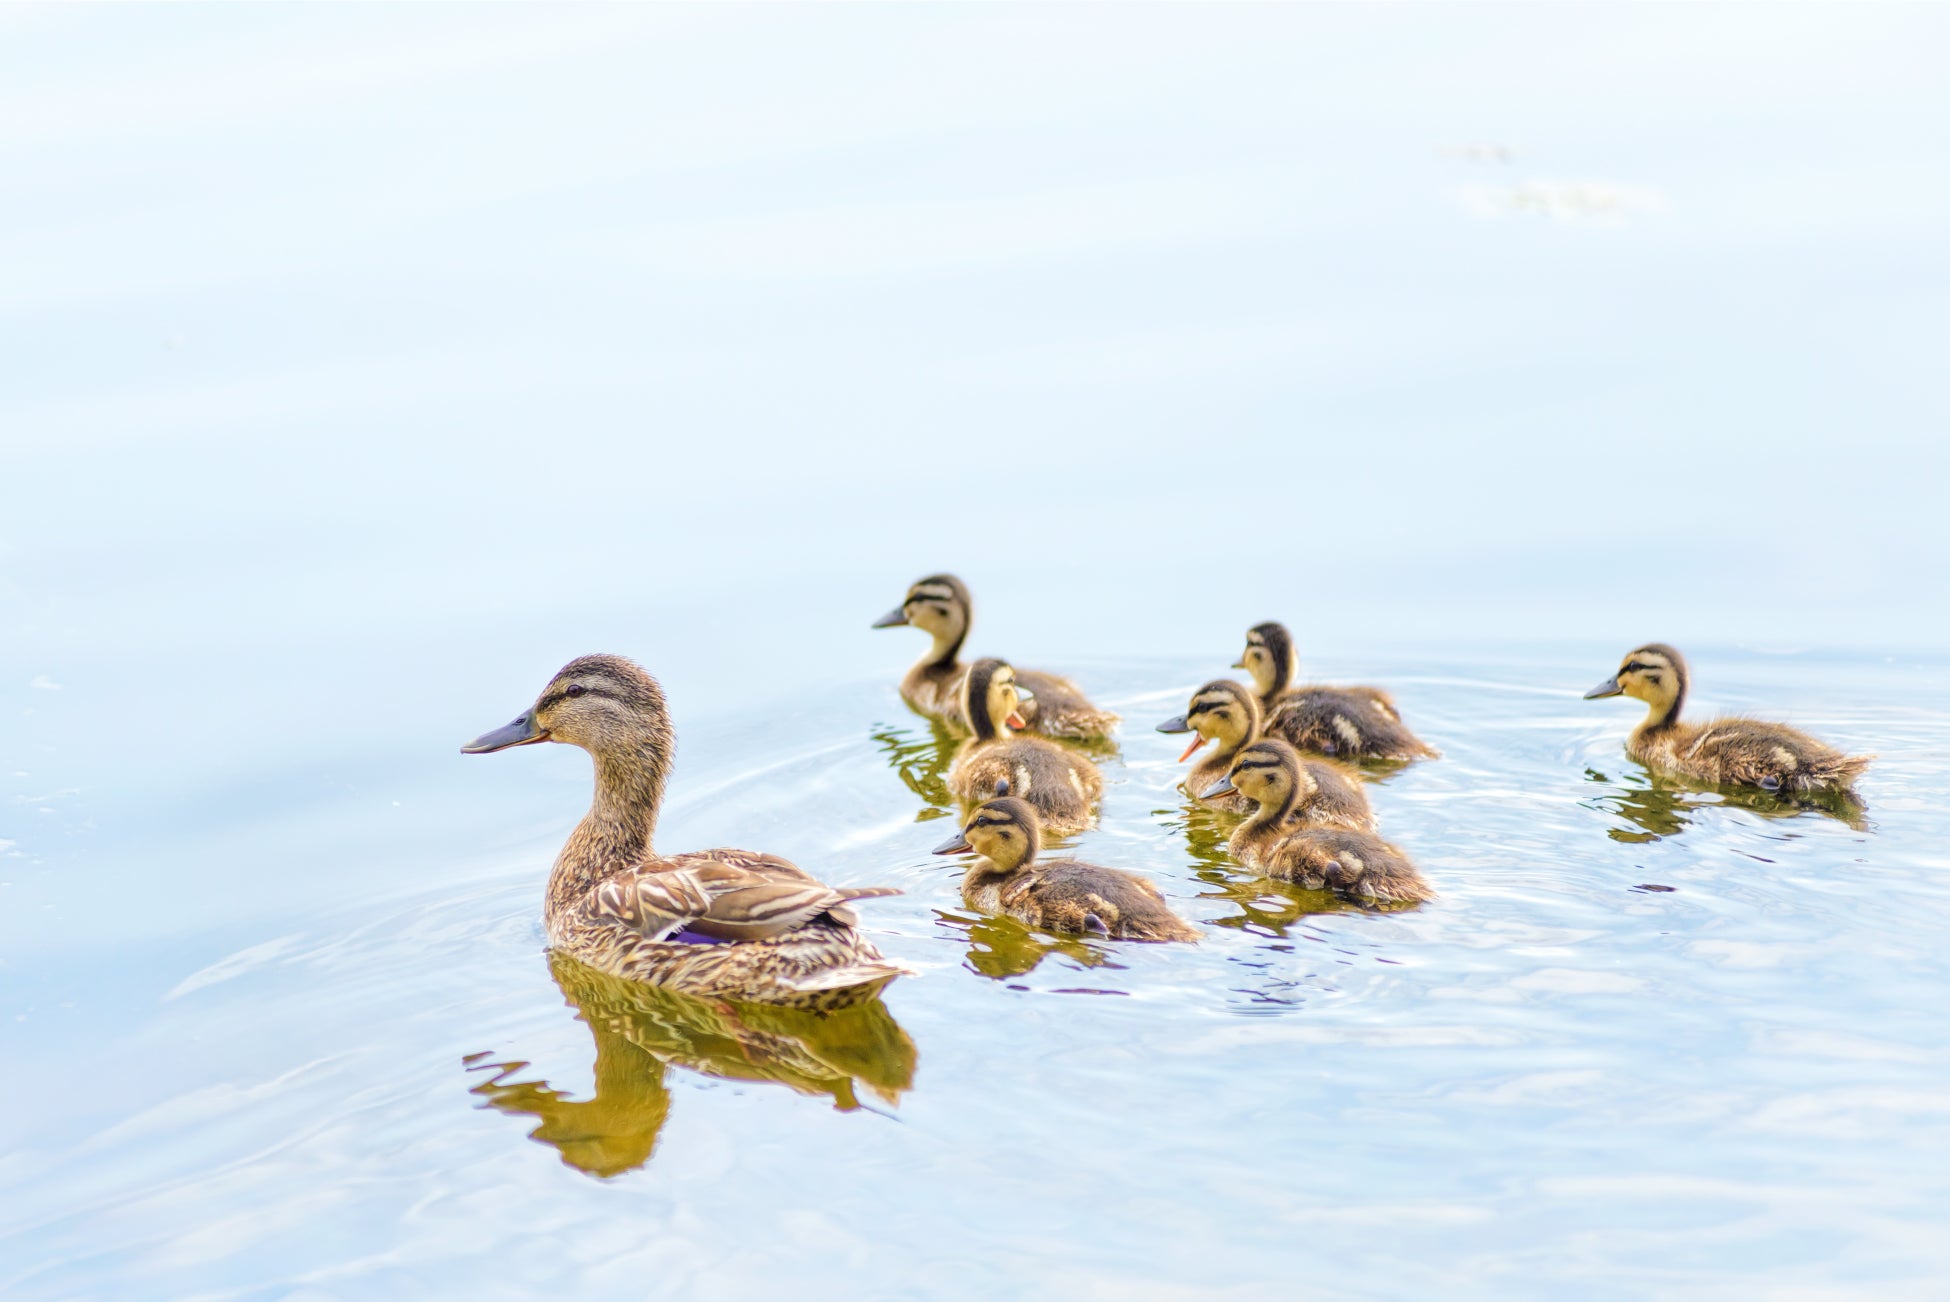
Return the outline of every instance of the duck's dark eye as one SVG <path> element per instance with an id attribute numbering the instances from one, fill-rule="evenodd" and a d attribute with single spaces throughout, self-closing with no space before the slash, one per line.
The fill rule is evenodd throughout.
<path id="1" fill-rule="evenodd" d="M 570 698 L 576 698 L 584 695 L 587 689 L 582 684 L 572 684 L 565 691 L 565 695 Z"/>

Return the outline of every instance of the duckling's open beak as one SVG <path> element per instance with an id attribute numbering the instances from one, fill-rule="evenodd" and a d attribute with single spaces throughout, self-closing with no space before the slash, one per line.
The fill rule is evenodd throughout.
<path id="1" fill-rule="evenodd" d="M 1228 776 L 1213 784 L 1200 794 L 1200 799 L 1211 799 L 1236 793 L 1237 789 Z"/>
<path id="2" fill-rule="evenodd" d="M 971 850 L 972 846 L 963 833 L 957 832 L 955 836 L 934 849 L 931 853 L 935 855 L 945 855 L 966 852 Z"/>
<path id="3" fill-rule="evenodd" d="M 1186 716 L 1180 715 L 1167 720 L 1156 726 L 1156 731 L 1167 734 L 1181 734 L 1192 730 Z"/>
<path id="4" fill-rule="evenodd" d="M 1613 676 L 1593 688 L 1584 694 L 1584 699 L 1590 700 L 1610 697 L 1622 694 L 1624 690 L 1617 677 Z"/>
<path id="5" fill-rule="evenodd" d="M 1207 739 L 1202 736 L 1196 736 L 1178 758 L 1178 762 L 1183 763 L 1205 744 Z"/>
<path id="6" fill-rule="evenodd" d="M 548 740 L 550 735 L 547 730 L 540 727 L 532 708 L 510 723 L 483 734 L 461 748 L 462 753 L 483 754 Z"/>
<path id="7" fill-rule="evenodd" d="M 1016 731 L 1027 730 L 1028 722 L 1020 712 L 1012 711 L 1005 720 L 1005 725 L 1010 729 Z"/>
<path id="8" fill-rule="evenodd" d="M 904 606 L 896 608 L 872 623 L 871 628 L 878 629 L 903 626 L 909 623 Z"/>

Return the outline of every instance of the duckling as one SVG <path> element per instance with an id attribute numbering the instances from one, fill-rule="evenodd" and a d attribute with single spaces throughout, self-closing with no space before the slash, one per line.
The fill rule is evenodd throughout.
<path id="1" fill-rule="evenodd" d="M 1372 811 L 1360 786 L 1334 765 L 1304 757 L 1279 738 L 1267 738 L 1239 749 L 1226 775 L 1200 792 L 1201 799 L 1214 800 L 1237 794 L 1252 802 L 1252 817 L 1235 830 L 1228 847 L 1234 859 L 1247 866 L 1258 866 L 1254 859 L 1266 845 L 1301 826 L 1331 826 L 1370 832 L 1374 826 Z M 1240 783 L 1240 774 L 1246 774 L 1251 786 Z M 1267 791 L 1277 793 L 1269 805 Z"/>
<path id="2" fill-rule="evenodd" d="M 1099 770 L 1085 757 L 1044 738 L 1003 735 L 1003 729 L 1019 730 L 1025 726 L 1020 706 L 1027 696 L 1009 664 L 987 657 L 970 666 L 962 684 L 962 712 L 974 733 L 961 747 L 947 774 L 947 787 L 965 803 L 975 803 L 990 795 L 998 781 L 1008 781 L 1021 798 L 1034 805 L 1051 834 L 1067 835 L 1087 829 L 1094 820 L 1093 807 L 1101 797 L 1103 785 Z"/>
<path id="3" fill-rule="evenodd" d="M 1249 797 L 1236 789 L 1208 799 L 1204 793 L 1225 780 L 1239 751 L 1259 740 L 1261 719 L 1257 698 L 1243 686 L 1230 680 L 1215 680 L 1197 689 L 1185 714 L 1158 725 L 1158 731 L 1171 734 L 1195 730 L 1198 735 L 1179 758 L 1182 763 L 1210 740 L 1219 743 L 1214 753 L 1201 758 L 1184 778 L 1183 789 L 1202 804 L 1229 812 L 1250 814 L 1259 806 Z M 1334 762 L 1304 758 L 1300 764 L 1315 793 L 1313 807 L 1324 812 L 1313 815 L 1360 829 L 1372 830 L 1372 813 L 1360 784 Z"/>
<path id="4" fill-rule="evenodd" d="M 1377 687 L 1290 686 L 1298 665 L 1289 631 L 1279 622 L 1266 622 L 1249 629 L 1245 653 L 1233 667 L 1246 669 L 1252 674 L 1264 716 L 1263 727 L 1267 735 L 1280 737 L 1299 749 L 1354 760 L 1408 761 L 1418 758 L 1438 758 L 1440 753 L 1423 743 L 1403 723 L 1391 696 Z"/>
<path id="5" fill-rule="evenodd" d="M 675 745 L 663 693 L 655 678 L 619 655 L 586 655 L 565 665 L 521 717 L 466 744 L 463 753 L 482 754 L 543 742 L 569 743 L 590 752 L 595 766 L 595 800 L 560 852 L 550 876 L 543 916 L 549 947 L 614 976 L 721 999 L 825 1010 L 862 1004 L 907 970 L 884 959 L 858 930 L 850 901 L 901 893 L 889 887 L 837 888 L 826 886 L 783 857 L 729 848 L 667 856 L 651 845 Z"/>
<path id="6" fill-rule="evenodd" d="M 1645 701 L 1650 709 L 1626 742 L 1627 756 L 1650 767 L 1672 770 L 1709 783 L 1749 786 L 1793 796 L 1841 795 L 1853 799 L 1852 786 L 1875 756 L 1846 754 L 1786 725 L 1739 717 L 1722 717 L 1697 725 L 1679 721 L 1689 684 L 1689 670 L 1681 654 L 1669 645 L 1650 642 L 1627 654 L 1616 674 L 1584 694 L 1586 700 L 1626 695 Z"/>
<path id="7" fill-rule="evenodd" d="M 1309 821 L 1304 762 L 1293 748 L 1275 738 L 1244 748 L 1234 763 L 1228 778 L 1212 791 L 1216 795 L 1235 789 L 1254 799 L 1259 811 L 1235 832 L 1228 846 L 1235 861 L 1271 877 L 1314 889 L 1328 889 L 1362 903 L 1412 903 L 1435 898 L 1431 887 L 1402 852 L 1367 830 Z"/>
<path id="8" fill-rule="evenodd" d="M 1067 859 L 1049 863 L 1037 862 L 1042 837 L 1036 808 L 1027 801 L 1009 796 L 1009 783 L 999 781 L 994 798 L 977 807 L 962 830 L 932 852 L 939 855 L 973 852 L 983 857 L 969 868 L 961 886 L 964 901 L 970 908 L 1006 915 L 1038 929 L 1135 941 L 1196 941 L 1199 933 L 1170 909 L 1158 887 L 1149 879 L 1123 871 Z"/>
<path id="9" fill-rule="evenodd" d="M 902 605 L 873 623 L 875 629 L 912 625 L 933 636 L 933 648 L 903 677 L 899 692 L 912 709 L 961 729 L 969 726 L 961 707 L 961 686 L 969 669 L 957 658 L 972 622 L 972 600 L 966 586 L 953 575 L 936 573 L 912 584 Z M 1023 686 L 1034 693 L 1034 701 L 1023 713 L 1030 728 L 1043 735 L 1078 740 L 1108 738 L 1120 716 L 1094 706 L 1071 679 L 1025 668 L 1016 674 Z"/>

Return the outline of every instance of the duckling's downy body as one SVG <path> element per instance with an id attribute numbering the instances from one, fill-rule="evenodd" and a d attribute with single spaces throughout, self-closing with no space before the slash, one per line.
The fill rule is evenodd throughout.
<path id="1" fill-rule="evenodd" d="M 903 678 L 900 689 L 903 699 L 915 710 L 961 729 L 969 727 L 962 705 L 962 687 L 969 668 L 958 658 L 972 622 L 972 600 L 965 585 L 953 575 L 939 574 L 920 579 L 910 589 L 902 605 L 874 623 L 875 629 L 911 625 L 931 634 L 934 646 Z M 1117 714 L 1094 707 L 1072 680 L 1036 670 L 1017 669 L 1017 679 L 1035 698 L 1022 713 L 1029 729 L 1045 735 L 1080 740 L 1108 737 L 1119 720 Z"/>
<path id="2" fill-rule="evenodd" d="M 1439 753 L 1421 741 L 1403 723 L 1390 695 L 1375 687 L 1291 686 L 1298 664 L 1290 634 L 1282 624 L 1267 621 L 1249 630 L 1245 652 L 1237 666 L 1252 673 L 1263 714 L 1262 729 L 1266 736 L 1277 737 L 1300 749 L 1348 760 L 1404 761 L 1439 757 Z"/>
<path id="3" fill-rule="evenodd" d="M 969 868 L 962 884 L 963 900 L 972 909 L 1013 917 L 1029 926 L 1050 931 L 1134 941 L 1195 941 L 1199 933 L 1172 911 L 1154 882 L 1134 874 L 1074 860 L 1039 862 L 1040 828 L 1036 810 L 1028 801 L 1005 796 L 985 802 L 973 812 L 962 832 L 935 850 L 936 855 L 973 851 L 983 857 Z"/>
<path id="4" fill-rule="evenodd" d="M 674 745 L 662 691 L 652 676 L 622 657 L 590 654 L 565 665 L 525 715 L 462 748 L 480 754 L 549 740 L 576 745 L 592 754 L 596 780 L 594 803 L 560 852 L 549 880 L 543 923 L 550 946 L 608 974 L 706 996 L 814 1009 L 842 1008 L 869 999 L 905 969 L 886 961 L 858 930 L 848 900 L 900 893 L 888 888 L 831 888 L 778 856 L 729 848 L 666 856 L 654 852 L 652 840 Z"/>
<path id="5" fill-rule="evenodd" d="M 970 666 L 963 683 L 962 711 L 973 731 L 954 758 L 946 779 L 949 789 L 964 802 L 974 804 L 994 793 L 998 782 L 1006 782 L 1019 798 L 1034 806 L 1044 827 L 1057 836 L 1086 830 L 1094 820 L 1093 807 L 1101 797 L 1103 784 L 1097 768 L 1086 757 L 1045 738 L 1007 734 L 1012 726 L 1020 726 L 1023 694 L 1011 666 L 999 660 L 983 659 Z"/>
<path id="6" fill-rule="evenodd" d="M 1634 760 L 1710 783 L 1757 787 L 1770 792 L 1803 796 L 1833 793 L 1853 797 L 1852 786 L 1875 756 L 1850 756 L 1786 725 L 1741 717 L 1721 717 L 1696 726 L 1679 720 L 1689 685 L 1689 671 L 1681 654 L 1667 644 L 1643 644 L 1625 657 L 1617 673 L 1585 694 L 1587 700 L 1626 694 L 1647 703 L 1649 712 L 1628 738 L 1626 752 Z"/>
<path id="7" fill-rule="evenodd" d="M 1195 691 L 1185 714 L 1157 726 L 1161 733 L 1197 732 L 1198 736 L 1179 759 L 1188 758 L 1208 741 L 1217 742 L 1214 752 L 1197 761 L 1182 783 L 1187 794 L 1210 807 L 1236 813 L 1253 813 L 1258 804 L 1236 788 L 1208 796 L 1213 787 L 1223 784 L 1240 752 L 1260 739 L 1261 717 L 1257 698 L 1243 686 L 1230 680 L 1214 680 Z M 1297 798 L 1295 818 L 1361 829 L 1372 829 L 1372 812 L 1359 780 L 1329 760 L 1301 759 L 1304 791 Z"/>
<path id="8" fill-rule="evenodd" d="M 1365 828 L 1327 825 L 1308 816 L 1308 776 L 1304 759 L 1289 745 L 1278 739 L 1265 739 L 1241 750 L 1223 785 L 1248 796 L 1255 802 L 1256 812 L 1234 832 L 1227 848 L 1235 861 L 1270 877 L 1317 889 L 1329 889 L 1362 903 L 1412 903 L 1434 898 L 1434 892 L 1406 856 Z"/>

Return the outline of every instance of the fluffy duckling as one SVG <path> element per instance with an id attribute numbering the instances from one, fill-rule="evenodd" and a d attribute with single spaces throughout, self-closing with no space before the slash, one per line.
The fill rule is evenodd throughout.
<path id="1" fill-rule="evenodd" d="M 932 635 L 933 647 L 902 679 L 900 695 L 913 709 L 956 727 L 968 727 L 961 703 L 962 685 L 969 668 L 958 657 L 972 622 L 972 600 L 965 585 L 953 575 L 936 574 L 912 584 L 902 605 L 873 623 L 874 629 L 913 625 Z M 1071 680 L 1052 674 L 1026 669 L 1018 671 L 1018 680 L 1035 695 L 1023 715 L 1030 728 L 1044 735 L 1080 740 L 1109 737 L 1120 717 L 1094 706 Z"/>
<path id="2" fill-rule="evenodd" d="M 996 797 L 975 809 L 961 832 L 933 851 L 941 855 L 974 852 L 983 857 L 969 868 L 962 883 L 963 901 L 971 908 L 1012 917 L 1041 930 L 1137 941 L 1196 941 L 1199 933 L 1171 910 L 1157 886 L 1146 877 L 1069 859 L 1039 863 L 1040 819 L 1030 802 L 1008 796 L 1008 783 L 997 783 Z"/>
<path id="3" fill-rule="evenodd" d="M 1216 795 L 1235 788 L 1256 802 L 1257 813 L 1234 832 L 1228 848 L 1235 861 L 1271 877 L 1313 889 L 1328 889 L 1362 903 L 1413 903 L 1435 898 L 1431 887 L 1401 851 L 1364 829 L 1325 825 L 1309 819 L 1305 763 L 1293 748 L 1278 740 L 1266 740 L 1243 749 Z"/>
<path id="4" fill-rule="evenodd" d="M 715 998 L 824 1010 L 864 1003 L 906 970 L 885 960 L 858 930 L 850 900 L 900 893 L 892 888 L 835 888 L 824 885 L 787 860 L 768 854 L 729 848 L 674 855 L 660 855 L 651 844 L 675 745 L 663 694 L 657 681 L 627 658 L 588 654 L 563 667 L 524 714 L 461 748 L 478 755 L 541 742 L 569 743 L 590 752 L 595 766 L 595 801 L 559 854 L 549 880 L 543 918 L 549 946 L 610 975 Z"/>
<path id="5" fill-rule="evenodd" d="M 1198 734 L 1179 758 L 1183 763 L 1209 741 L 1217 742 L 1216 750 L 1197 761 L 1181 784 L 1188 795 L 1209 806 L 1229 812 L 1250 814 L 1259 807 L 1255 801 L 1234 787 L 1208 798 L 1206 792 L 1223 785 L 1240 751 L 1260 739 L 1261 714 L 1256 696 L 1232 680 L 1216 680 L 1202 686 L 1192 697 L 1186 713 L 1158 725 L 1158 731 L 1170 734 L 1194 731 Z M 1372 813 L 1360 783 L 1331 761 L 1302 759 L 1303 779 L 1312 784 L 1309 807 L 1321 811 L 1310 816 L 1361 829 L 1372 829 Z"/>
<path id="6" fill-rule="evenodd" d="M 1679 719 L 1689 685 L 1689 670 L 1680 653 L 1669 645 L 1653 643 L 1636 648 L 1624 658 L 1618 672 L 1585 694 L 1585 700 L 1627 695 L 1648 703 L 1648 713 L 1630 735 L 1625 749 L 1631 758 L 1650 767 L 1672 770 L 1709 783 L 1748 786 L 1789 795 L 1806 796 L 1837 794 L 1853 798 L 1852 786 L 1875 756 L 1850 756 L 1786 725 L 1739 717 L 1721 717 L 1702 724 L 1686 724 Z"/>
<path id="7" fill-rule="evenodd" d="M 1103 780 L 1096 767 L 1085 757 L 1044 738 L 1006 735 L 1025 726 L 1020 707 L 1030 694 L 1023 689 L 1010 665 L 988 657 L 971 664 L 964 679 L 961 709 L 974 735 L 964 742 L 947 774 L 947 786 L 962 801 L 973 804 L 992 794 L 1000 780 L 1037 809 L 1043 824 L 1054 835 L 1067 835 L 1087 829 L 1094 822 L 1093 807 L 1102 796 Z"/>
<path id="8" fill-rule="evenodd" d="M 1370 832 L 1374 825 L 1370 806 L 1358 783 L 1332 764 L 1305 758 L 1283 741 L 1270 737 L 1241 748 L 1224 776 L 1200 792 L 1202 799 L 1217 799 L 1239 794 L 1251 802 L 1253 817 L 1236 829 L 1228 845 L 1234 859 L 1247 866 L 1259 866 L 1254 860 L 1264 846 L 1301 826 L 1330 826 Z"/>
<path id="9" fill-rule="evenodd" d="M 1391 697 L 1378 687 L 1291 686 L 1298 664 L 1289 631 L 1279 622 L 1266 622 L 1249 629 L 1245 653 L 1234 667 L 1247 669 L 1253 676 L 1264 716 L 1263 727 L 1267 735 L 1283 738 L 1296 748 L 1346 759 L 1402 761 L 1439 757 L 1439 752 L 1423 743 L 1404 725 Z"/>

